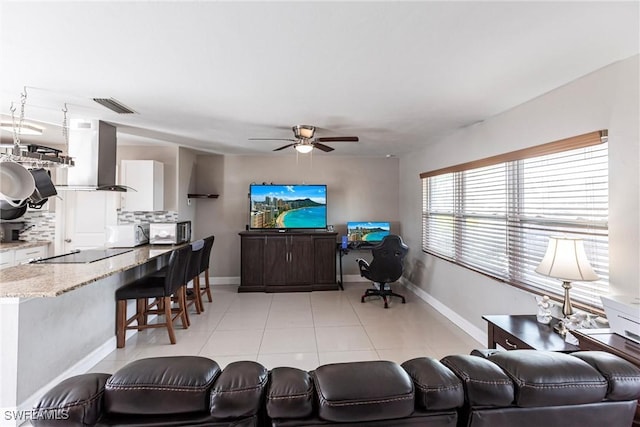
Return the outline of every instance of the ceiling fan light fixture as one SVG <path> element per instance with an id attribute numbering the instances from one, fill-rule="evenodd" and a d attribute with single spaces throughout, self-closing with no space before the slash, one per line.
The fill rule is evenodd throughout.
<path id="1" fill-rule="evenodd" d="M 314 126 L 306 125 L 298 125 L 292 127 L 294 134 L 297 139 L 309 139 L 313 138 L 315 132 L 315 128 Z"/>
<path id="2" fill-rule="evenodd" d="M 309 144 L 298 144 L 294 146 L 296 150 L 300 153 L 305 154 L 310 153 L 313 149 L 314 148 L 313 145 Z"/>

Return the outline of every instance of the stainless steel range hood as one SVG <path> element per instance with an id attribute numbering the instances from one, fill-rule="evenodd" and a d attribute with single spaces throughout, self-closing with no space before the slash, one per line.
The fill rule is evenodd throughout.
<path id="1" fill-rule="evenodd" d="M 128 187 L 116 185 L 116 154 L 117 146 L 116 127 L 107 123 L 97 120 L 84 120 L 80 121 L 72 121 L 69 131 L 69 155 L 74 158 L 75 166 L 67 171 L 67 185 L 57 187 L 64 190 L 80 190 L 127 191 Z"/>

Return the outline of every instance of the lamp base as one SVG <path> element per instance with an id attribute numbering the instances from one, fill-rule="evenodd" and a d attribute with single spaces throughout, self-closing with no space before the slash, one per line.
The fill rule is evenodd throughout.
<path id="1" fill-rule="evenodd" d="M 562 286 L 564 290 L 564 296 L 563 303 L 562 312 L 565 317 L 565 319 L 574 314 L 574 312 L 570 298 L 569 292 L 572 287 L 570 281 L 563 281 Z"/>

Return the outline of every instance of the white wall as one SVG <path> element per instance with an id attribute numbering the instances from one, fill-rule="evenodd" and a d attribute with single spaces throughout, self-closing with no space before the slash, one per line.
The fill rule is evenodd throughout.
<path id="1" fill-rule="evenodd" d="M 196 185 L 196 161 L 197 155 L 195 151 L 181 147 L 178 149 L 177 172 L 177 179 L 175 192 L 176 196 L 176 203 L 179 221 L 192 221 L 192 228 L 195 224 L 196 207 L 194 201 L 187 198 L 188 193 L 195 193 Z"/>
<path id="2" fill-rule="evenodd" d="M 387 220 L 392 222 L 392 232 L 400 232 L 399 225 L 400 216 L 398 192 L 399 184 L 398 159 L 389 159 L 339 156 L 336 152 L 327 155 L 300 156 L 296 158 L 295 154 L 284 153 L 266 156 L 223 156 L 217 155 L 197 156 L 197 192 L 220 194 L 220 199 L 196 199 L 196 239 L 213 233 L 216 237 L 213 250 L 211 274 L 215 277 L 240 277 L 240 241 L 238 233 L 244 230 L 249 218 L 248 189 L 252 182 L 260 183 L 265 182 L 279 184 L 327 184 L 328 224 L 333 224 L 339 235 L 346 234 L 346 222 L 352 220 Z M 357 255 L 353 254 L 344 259 L 345 274 L 355 274 L 357 269 L 354 259 Z"/>
<path id="3" fill-rule="evenodd" d="M 408 244 L 415 248 L 421 247 L 421 183 L 419 173 L 511 151 L 601 129 L 609 129 L 610 223 L 610 280 L 612 293 L 640 295 L 640 177 L 638 172 L 640 160 L 639 57 L 635 56 L 602 69 L 479 124 L 461 130 L 425 146 L 423 150 L 402 157 L 400 161 L 400 209 L 403 234 Z M 481 330 L 487 328 L 481 318 L 482 314 L 534 313 L 534 301 L 532 295 L 414 249 L 408 256 L 408 279 Z"/>

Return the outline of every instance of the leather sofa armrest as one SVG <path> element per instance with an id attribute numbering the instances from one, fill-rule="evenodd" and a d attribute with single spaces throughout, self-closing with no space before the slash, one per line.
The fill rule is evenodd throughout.
<path id="1" fill-rule="evenodd" d="M 501 352 L 506 350 L 494 349 L 474 349 L 469 355 L 481 357 L 486 359 L 488 358 L 494 354 L 500 352 Z"/>
<path id="2" fill-rule="evenodd" d="M 522 407 L 557 406 L 596 403 L 601 402 L 605 397 L 607 390 L 607 381 L 598 371 L 587 363 L 571 355 L 557 352 L 530 350 L 514 350 L 496 353 L 488 359 L 499 366 L 510 378 L 514 384 L 515 390 L 515 405 Z"/>
<path id="3" fill-rule="evenodd" d="M 92 426 L 97 422 L 103 411 L 103 401 L 105 385 L 111 374 L 91 373 L 71 377 L 61 382 L 46 393 L 34 408 L 34 414 L 31 425 L 38 427 L 59 426 Z"/>
<path id="4" fill-rule="evenodd" d="M 210 414 L 217 419 L 239 418 L 257 415 L 260 409 L 268 378 L 268 371 L 263 365 L 250 361 L 241 361 L 231 363 L 224 369 L 215 382 L 211 391 L 210 402 Z"/>
<path id="5" fill-rule="evenodd" d="M 614 355 L 606 352 L 598 351 L 579 351 L 571 354 L 574 356 L 586 362 L 599 371 L 602 376 L 607 380 L 608 384 L 606 399 L 611 400 L 635 400 L 640 399 L 640 369 L 629 362 Z"/>
<path id="6" fill-rule="evenodd" d="M 505 372 L 498 366 L 487 359 L 471 355 L 453 355 L 442 358 L 442 363 L 454 372 L 461 380 L 465 386 L 467 404 L 472 407 L 491 407 L 510 406 L 514 399 L 514 386 L 511 380 Z"/>
<path id="7" fill-rule="evenodd" d="M 411 378 L 416 389 L 416 406 L 425 410 L 440 410 L 453 409 L 462 407 L 464 400 L 464 394 L 463 385 L 459 378 L 449 369 L 436 359 L 424 357 L 410 359 L 401 365 Z"/>
<path id="8" fill-rule="evenodd" d="M 268 416 L 273 419 L 282 418 L 304 418 L 309 416 L 313 413 L 314 397 L 314 389 L 313 382 L 308 372 L 296 368 L 286 367 L 278 367 L 271 370 L 268 390 L 267 394 L 266 407 Z"/>

